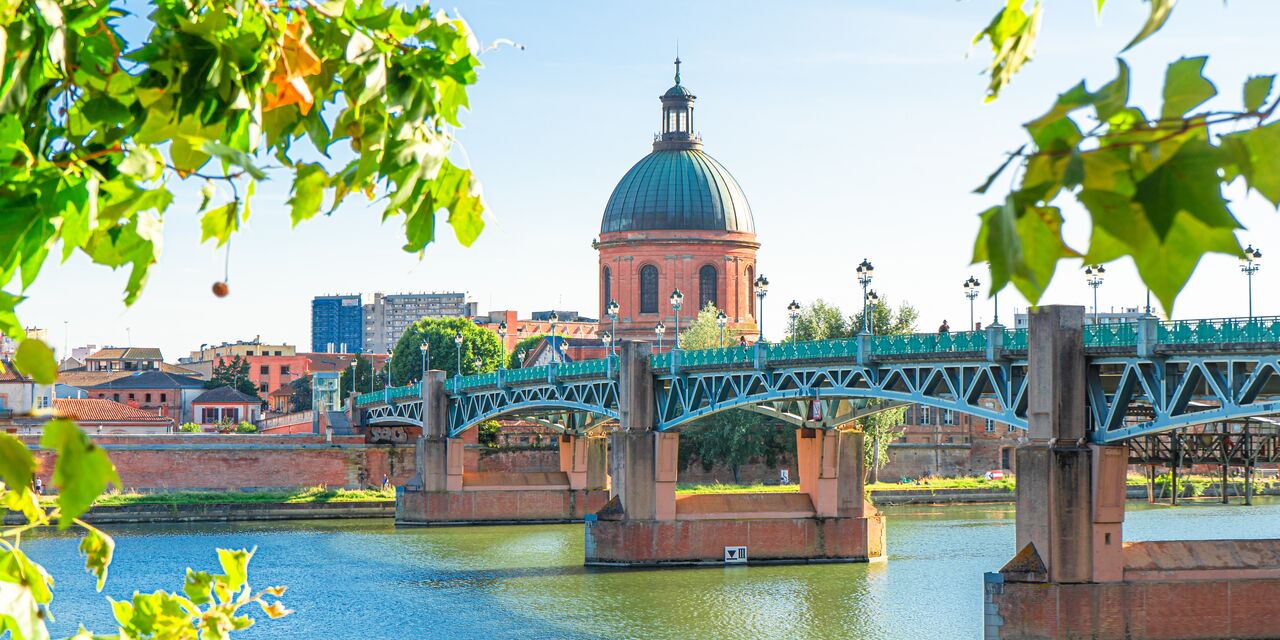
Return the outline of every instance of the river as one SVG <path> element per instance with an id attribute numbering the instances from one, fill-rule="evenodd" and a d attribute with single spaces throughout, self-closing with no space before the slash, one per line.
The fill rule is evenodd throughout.
<path id="1" fill-rule="evenodd" d="M 581 525 L 432 528 L 395 528 L 388 520 L 108 526 L 118 545 L 105 591 L 98 595 L 76 552 L 77 539 L 47 531 L 24 540 L 24 547 L 57 579 L 52 632 L 69 636 L 80 622 L 101 633 L 115 630 L 105 595 L 125 599 L 136 590 L 180 590 L 185 566 L 217 572 L 214 547 L 258 547 L 249 572 L 254 586 L 287 585 L 286 604 L 297 613 L 273 622 L 254 610 L 259 623 L 237 638 L 572 638 L 789 638 L 948 639 L 981 637 L 982 572 L 998 569 L 1014 553 L 1014 513 L 1011 505 L 887 508 L 889 560 L 883 563 L 640 570 L 586 569 L 581 566 L 583 538 Z M 1253 507 L 1201 504 L 1168 508 L 1130 502 L 1125 525 L 1126 540 L 1241 538 L 1280 538 L 1280 500 L 1262 499 Z"/>

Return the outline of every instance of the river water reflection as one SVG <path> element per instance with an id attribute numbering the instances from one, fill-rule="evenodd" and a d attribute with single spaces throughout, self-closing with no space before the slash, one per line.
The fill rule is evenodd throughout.
<path id="1" fill-rule="evenodd" d="M 647 570 L 583 569 L 581 525 L 397 529 L 387 521 L 361 521 L 111 526 L 118 548 L 104 595 L 126 599 L 134 590 L 180 589 L 184 567 L 216 571 L 215 547 L 259 547 L 249 573 L 254 586 L 289 585 L 286 603 L 297 612 L 284 620 L 261 621 L 241 638 L 648 638 L 980 638 L 983 573 L 999 567 L 1013 554 L 1014 522 L 1012 505 L 888 508 L 890 560 L 886 563 Z M 1131 501 L 1125 527 L 1125 539 L 1280 538 L 1280 502 L 1262 500 L 1254 507 L 1209 505 L 1150 508 Z M 102 633 L 113 629 L 109 606 L 83 569 L 73 538 L 46 533 L 23 544 L 57 579 L 54 635 L 70 635 L 80 621 Z"/>

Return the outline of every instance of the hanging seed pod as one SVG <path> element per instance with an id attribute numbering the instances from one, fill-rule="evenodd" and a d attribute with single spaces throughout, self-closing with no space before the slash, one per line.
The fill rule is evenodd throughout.
<path id="1" fill-rule="evenodd" d="M 221 281 L 213 283 L 212 290 L 215 296 L 222 298 L 227 296 L 229 292 L 229 286 L 224 282 Z"/>

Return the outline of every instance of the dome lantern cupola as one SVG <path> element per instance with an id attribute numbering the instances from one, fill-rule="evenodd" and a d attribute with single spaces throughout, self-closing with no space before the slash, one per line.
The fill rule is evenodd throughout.
<path id="1" fill-rule="evenodd" d="M 680 83 L 680 68 L 681 60 L 677 57 L 675 61 L 675 84 L 660 97 L 662 104 L 662 128 L 654 143 L 654 150 L 697 149 L 701 147 L 700 138 L 694 133 L 692 128 L 693 106 L 696 96 Z"/>

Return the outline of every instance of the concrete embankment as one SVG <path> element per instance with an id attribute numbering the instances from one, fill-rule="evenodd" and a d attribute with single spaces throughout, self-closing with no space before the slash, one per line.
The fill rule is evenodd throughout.
<path id="1" fill-rule="evenodd" d="M 364 501 L 360 502 L 300 503 L 249 503 L 141 504 L 106 506 L 95 506 L 81 518 L 93 524 L 209 522 L 367 518 L 394 518 L 395 504 L 389 501 Z M 3 519 L 6 525 L 20 524 L 26 521 L 20 513 L 8 512 Z"/>

